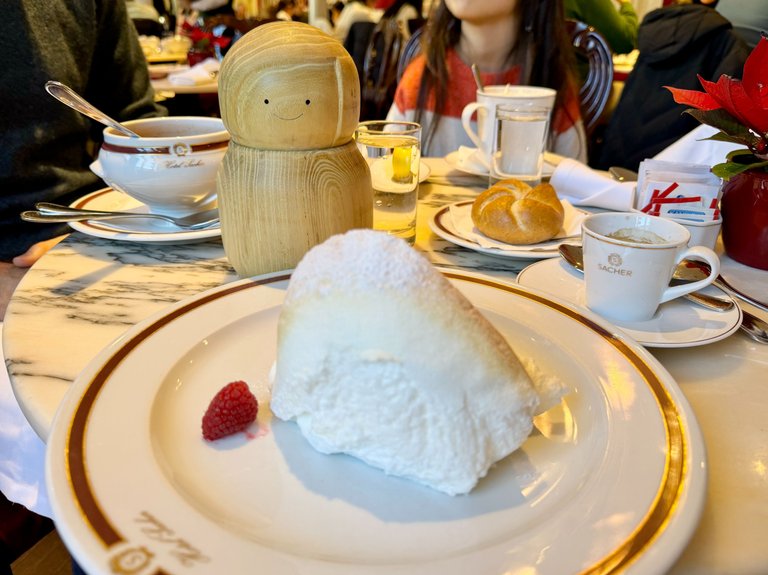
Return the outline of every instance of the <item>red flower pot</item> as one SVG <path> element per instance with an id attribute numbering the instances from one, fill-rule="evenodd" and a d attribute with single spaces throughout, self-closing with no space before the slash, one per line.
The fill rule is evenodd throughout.
<path id="1" fill-rule="evenodd" d="M 751 267 L 768 270 L 768 173 L 763 171 L 751 171 L 734 176 L 724 185 L 721 202 L 722 226 L 722 239 L 726 254 L 733 259 Z"/>

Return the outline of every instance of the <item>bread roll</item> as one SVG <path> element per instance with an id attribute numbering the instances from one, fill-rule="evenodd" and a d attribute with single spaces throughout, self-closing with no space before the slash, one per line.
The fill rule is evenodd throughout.
<path id="1" fill-rule="evenodd" d="M 321 453 L 348 453 L 392 475 L 406 477 L 451 495 L 469 492 L 494 463 L 517 449 L 532 431 L 532 417 L 548 394 L 532 381 L 505 339 L 468 300 L 419 253 L 397 238 L 370 230 L 356 230 L 333 237 L 308 252 L 292 275 L 278 323 L 278 346 L 271 402 L 272 411 L 278 418 L 296 421 L 306 439 Z"/>
<path id="2" fill-rule="evenodd" d="M 493 239 L 512 244 L 531 244 L 549 240 L 556 236 L 562 227 L 564 219 L 564 210 L 552 186 L 546 182 L 532 188 L 526 183 L 513 179 L 508 179 L 496 183 L 477 197 L 473 205 L 471 216 L 476 228 L 485 235 Z"/>

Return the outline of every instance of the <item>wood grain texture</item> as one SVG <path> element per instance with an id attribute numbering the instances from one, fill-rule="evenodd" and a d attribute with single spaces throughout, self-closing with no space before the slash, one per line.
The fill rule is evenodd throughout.
<path id="1" fill-rule="evenodd" d="M 244 277 L 293 268 L 310 248 L 331 236 L 355 228 L 370 228 L 372 224 L 372 190 L 369 170 L 355 143 L 351 141 L 341 147 L 316 150 L 264 150 L 247 147 L 231 142 L 218 174 L 218 192 L 223 242 L 228 259 L 239 275 Z"/>
<path id="2" fill-rule="evenodd" d="M 295 22 L 277 22 L 260 26 L 242 37 L 225 56 L 219 75 L 219 96 L 222 118 L 234 141 L 250 147 L 269 149 L 312 149 L 334 147 L 349 142 L 359 121 L 360 92 L 357 72 L 352 58 L 338 41 L 313 26 Z"/>

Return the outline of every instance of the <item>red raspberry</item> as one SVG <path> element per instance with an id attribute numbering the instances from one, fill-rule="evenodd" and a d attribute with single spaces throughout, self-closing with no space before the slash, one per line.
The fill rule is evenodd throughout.
<path id="1" fill-rule="evenodd" d="M 245 429 L 255 420 L 258 410 L 258 403 L 256 398 L 251 392 L 244 381 L 236 381 L 228 384 L 219 391 L 212 400 L 202 420 L 202 431 L 204 439 L 211 441 L 236 433 Z"/>

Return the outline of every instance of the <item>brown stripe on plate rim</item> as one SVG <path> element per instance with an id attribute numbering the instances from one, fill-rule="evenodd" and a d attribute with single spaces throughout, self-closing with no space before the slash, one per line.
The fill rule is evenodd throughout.
<path id="1" fill-rule="evenodd" d="M 434 221 L 437 226 L 447 234 L 454 237 L 457 237 L 457 234 L 449 230 L 443 225 L 442 221 L 442 217 L 448 213 L 450 209 L 450 206 L 446 206 L 441 209 L 435 214 Z M 473 200 L 469 200 L 467 201 L 459 202 L 453 205 L 460 207 L 473 203 Z"/>
<path id="2" fill-rule="evenodd" d="M 160 146 L 154 147 L 150 146 L 144 147 L 132 147 L 115 145 L 104 142 L 100 149 L 113 153 L 132 154 L 162 154 L 177 155 L 172 152 L 174 145 L 170 146 Z M 215 142 L 211 143 L 188 146 L 184 144 L 185 148 L 188 147 L 186 154 L 214 150 L 228 147 L 229 142 L 228 141 Z"/>
<path id="3" fill-rule="evenodd" d="M 275 283 L 289 279 L 290 273 L 248 282 L 218 291 L 191 302 L 161 317 L 124 343 L 102 366 L 88 384 L 72 418 L 66 444 L 66 472 L 75 499 L 86 520 L 97 536 L 108 548 L 125 539 L 112 524 L 96 499 L 88 476 L 85 452 L 85 442 L 88 419 L 99 393 L 116 367 L 141 343 L 154 333 L 179 317 L 212 301 L 233 293 L 270 283 Z"/>
<path id="4" fill-rule="evenodd" d="M 682 422 L 677 407 L 664 385 L 653 370 L 639 355 L 617 336 L 576 311 L 536 294 L 527 292 L 517 286 L 503 284 L 481 278 L 470 278 L 449 272 L 443 272 L 448 277 L 491 286 L 533 300 L 567 316 L 595 332 L 609 343 L 634 366 L 644 379 L 656 401 L 661 413 L 667 441 L 665 467 L 660 485 L 654 500 L 646 515 L 630 536 L 614 550 L 593 565 L 581 571 L 579 575 L 594 575 L 621 572 L 642 554 L 664 529 L 678 504 L 688 470 L 685 462 L 687 450 Z"/>
<path id="5" fill-rule="evenodd" d="M 662 416 L 667 442 L 664 474 L 655 498 L 646 515 L 630 536 L 607 555 L 593 565 L 582 571 L 582 575 L 593 575 L 620 572 L 639 557 L 662 532 L 679 502 L 687 472 L 685 461 L 687 450 L 682 423 L 677 407 L 661 381 L 652 369 L 639 355 L 617 336 L 578 312 L 539 295 L 525 291 L 517 286 L 505 284 L 488 279 L 467 276 L 443 270 L 444 277 L 484 285 L 517 295 L 544 305 L 580 323 L 600 336 L 626 358 L 643 377 L 657 402 Z M 218 291 L 189 303 L 158 319 L 122 345 L 117 351 L 99 370 L 88 385 L 75 411 L 67 441 L 67 475 L 75 498 L 86 520 L 100 540 L 109 547 L 125 540 L 108 519 L 92 490 L 85 461 L 85 433 L 89 416 L 98 395 L 111 373 L 133 349 L 148 337 L 177 318 L 216 299 L 244 290 L 289 279 L 290 273 L 278 276 L 255 280 Z"/>

